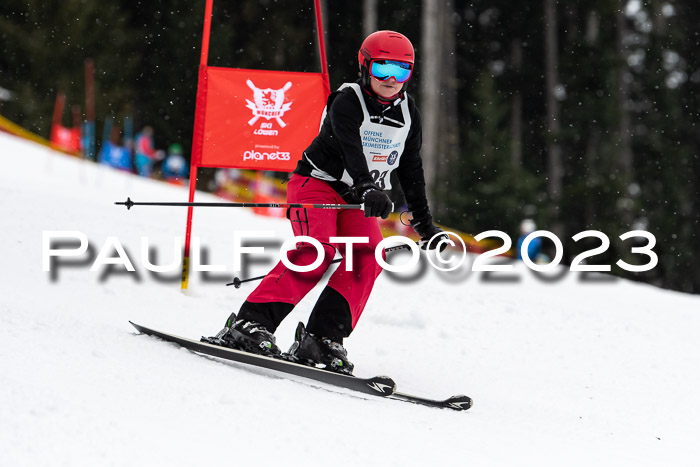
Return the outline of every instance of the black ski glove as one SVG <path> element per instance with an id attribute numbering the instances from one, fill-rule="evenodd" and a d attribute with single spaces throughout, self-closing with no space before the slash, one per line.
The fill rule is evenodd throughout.
<path id="1" fill-rule="evenodd" d="M 365 217 L 380 217 L 385 220 L 392 211 L 393 205 L 390 199 L 376 184 L 369 182 L 362 182 L 352 187 L 351 189 L 353 196 L 364 204 L 364 209 Z"/>
<path id="2" fill-rule="evenodd" d="M 432 223 L 432 218 L 429 214 L 423 217 L 410 219 L 410 223 L 413 228 L 421 237 L 419 244 L 423 250 L 434 250 L 440 244 L 440 252 L 444 251 L 448 244 L 449 237 L 447 234 L 437 235 L 445 231 Z M 446 241 L 440 243 L 444 239 Z"/>

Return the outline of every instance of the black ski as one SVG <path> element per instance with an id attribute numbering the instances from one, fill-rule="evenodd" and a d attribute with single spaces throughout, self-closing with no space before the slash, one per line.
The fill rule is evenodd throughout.
<path id="1" fill-rule="evenodd" d="M 368 378 L 361 378 L 345 375 L 269 357 L 236 350 L 189 339 L 158 331 L 140 325 L 129 321 L 140 333 L 156 337 L 166 341 L 174 343 L 189 350 L 199 353 L 281 372 L 357 391 L 368 394 L 385 397 L 391 395 L 395 390 L 395 382 L 390 378 L 383 376 Z"/>
<path id="2" fill-rule="evenodd" d="M 372 395 L 434 407 L 458 410 L 468 410 L 473 403 L 468 396 L 454 396 L 443 401 L 424 398 L 396 392 L 396 384 L 391 378 L 384 376 L 378 376 L 370 378 L 362 378 L 340 374 L 279 359 L 249 353 L 173 335 L 148 328 L 129 321 L 140 333 L 159 338 L 195 352 L 224 359 L 277 371 Z"/>

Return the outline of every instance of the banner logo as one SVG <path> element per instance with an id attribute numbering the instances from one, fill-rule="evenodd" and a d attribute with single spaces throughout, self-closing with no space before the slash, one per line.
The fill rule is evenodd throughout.
<path id="1" fill-rule="evenodd" d="M 254 160 L 254 161 L 273 160 L 290 161 L 290 152 L 275 151 L 269 152 L 262 152 L 254 150 L 248 150 L 243 153 L 243 161 L 247 161 Z"/>
<path id="2" fill-rule="evenodd" d="M 291 108 L 291 103 L 284 103 L 285 99 L 285 93 L 292 85 L 291 81 L 286 83 L 282 88 L 274 90 L 270 88 L 262 89 L 256 87 L 250 79 L 245 82 L 253 92 L 254 102 L 246 99 L 247 107 L 253 112 L 253 118 L 248 121 L 249 126 L 253 126 L 261 116 L 267 120 L 275 119 L 283 129 L 287 124 L 280 118 Z"/>

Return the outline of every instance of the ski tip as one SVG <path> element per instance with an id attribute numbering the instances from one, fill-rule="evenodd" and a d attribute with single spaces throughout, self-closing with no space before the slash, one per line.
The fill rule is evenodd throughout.
<path id="1" fill-rule="evenodd" d="M 446 407 L 459 411 L 463 411 L 467 410 L 472 407 L 473 401 L 470 397 L 463 395 L 456 395 L 447 399 L 444 403 Z"/>

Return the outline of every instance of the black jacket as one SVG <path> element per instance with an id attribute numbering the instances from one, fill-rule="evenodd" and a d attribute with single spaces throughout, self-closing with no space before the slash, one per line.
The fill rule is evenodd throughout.
<path id="1" fill-rule="evenodd" d="M 294 172 L 306 176 L 312 176 L 312 166 L 309 160 L 317 167 L 333 177 L 336 181 L 326 181 L 347 201 L 353 203 L 358 202 L 349 195 L 347 184 L 339 181 L 346 169 L 353 180 L 354 184 L 373 181 L 363 152 L 360 131 L 364 118 L 363 112 L 357 95 L 349 86 L 342 90 L 331 93 L 327 101 L 327 113 L 319 134 L 305 151 Z M 408 104 L 411 121 L 411 125 L 399 164 L 395 171 L 407 202 L 408 210 L 417 213 L 429 213 L 425 189 L 425 181 L 420 153 L 422 142 L 421 116 L 412 97 L 408 95 Z M 384 117 L 382 124 L 395 127 L 401 126 L 404 122 L 401 106 L 382 103 L 362 89 L 362 93 L 370 116 L 375 122 Z"/>

